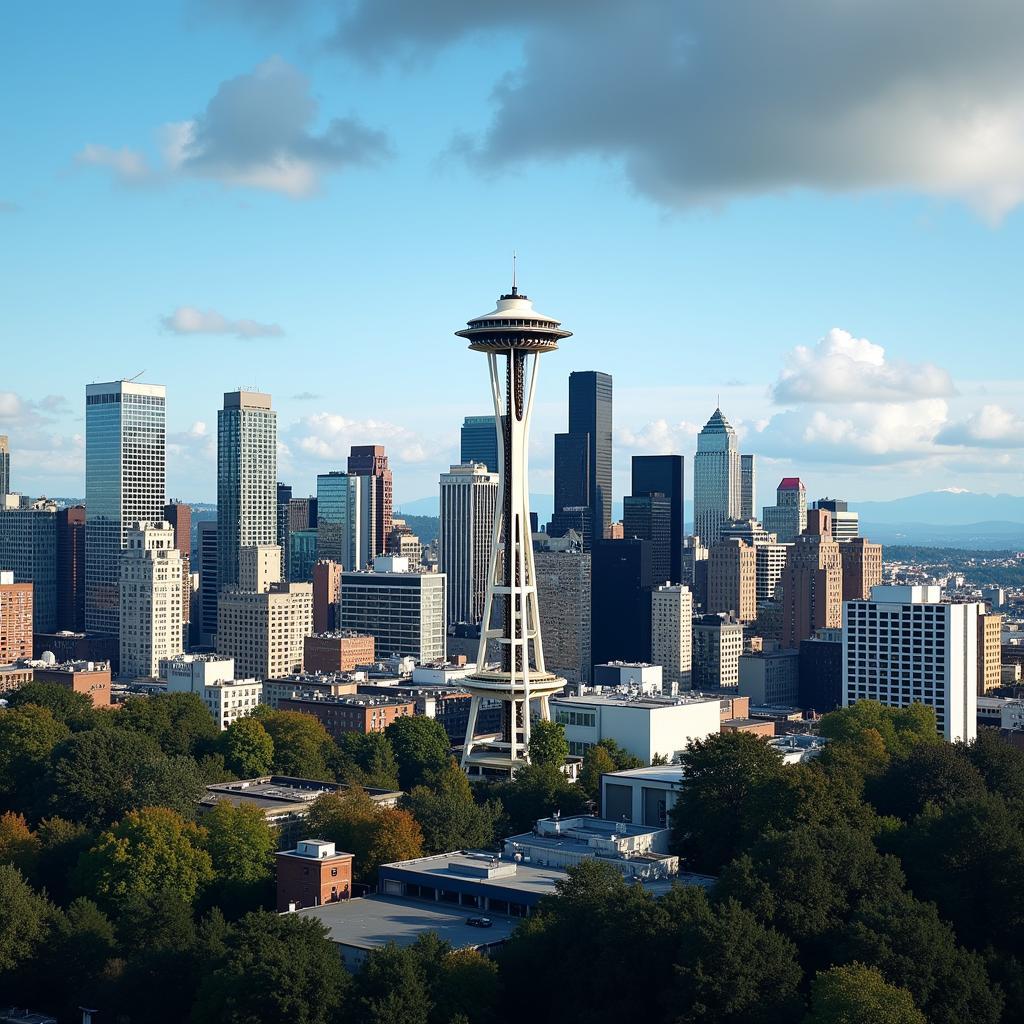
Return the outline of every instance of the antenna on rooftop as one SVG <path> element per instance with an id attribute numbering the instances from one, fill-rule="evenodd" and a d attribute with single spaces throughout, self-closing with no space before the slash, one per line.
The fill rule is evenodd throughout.
<path id="1" fill-rule="evenodd" d="M 517 295 L 517 251 L 513 249 L 512 260 L 512 286 L 511 293 L 513 296 Z"/>
<path id="2" fill-rule="evenodd" d="M 127 382 L 133 382 L 137 380 L 146 372 L 145 369 L 138 373 L 133 377 L 124 379 Z"/>

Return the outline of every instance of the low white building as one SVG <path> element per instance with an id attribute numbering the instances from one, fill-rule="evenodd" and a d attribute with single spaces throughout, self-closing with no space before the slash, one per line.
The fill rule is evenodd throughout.
<path id="1" fill-rule="evenodd" d="M 677 765 L 647 767 L 606 774 L 601 778 L 601 814 L 606 819 L 659 828 L 667 828 L 669 824 L 669 813 L 675 805 L 684 784 L 683 769 Z"/>
<path id="2" fill-rule="evenodd" d="M 263 684 L 255 679 L 234 680 L 234 660 L 216 655 L 182 655 L 175 658 L 163 659 L 160 663 L 160 676 L 166 681 L 168 693 L 198 693 L 220 728 L 225 729 L 236 719 L 251 713 L 262 702 Z"/>
<path id="3" fill-rule="evenodd" d="M 644 694 L 663 694 L 663 669 L 662 665 L 639 662 L 614 661 L 609 663 L 593 666 L 593 683 L 595 687 L 624 687 L 636 690 Z"/>
<path id="4" fill-rule="evenodd" d="M 720 731 L 720 702 L 718 698 L 699 695 L 672 697 L 639 695 L 632 693 L 602 693 L 549 699 L 553 721 L 563 724 L 572 755 L 582 756 L 602 739 L 612 739 L 630 753 L 649 764 L 658 755 L 672 760 L 679 756 L 693 740 L 705 738 Z"/>

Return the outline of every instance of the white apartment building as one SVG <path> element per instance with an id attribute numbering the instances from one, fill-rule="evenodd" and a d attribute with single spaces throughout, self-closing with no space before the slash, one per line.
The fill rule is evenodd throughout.
<path id="1" fill-rule="evenodd" d="M 160 676 L 167 681 L 167 693 L 193 692 L 199 695 L 222 731 L 235 720 L 251 713 L 262 701 L 263 684 L 255 679 L 234 679 L 235 660 L 214 655 L 189 655 L 162 660 L 160 664 Z"/>
<path id="2" fill-rule="evenodd" d="M 641 696 L 625 693 L 614 693 L 550 698 L 552 719 L 564 725 L 571 754 L 581 756 L 602 739 L 611 738 L 630 753 L 648 763 L 659 755 L 673 759 L 678 757 L 693 740 L 705 738 L 720 731 L 720 702 L 717 697 L 695 696 L 666 697 L 662 696 Z"/>
<path id="3" fill-rule="evenodd" d="M 120 676 L 125 679 L 156 678 L 161 659 L 180 653 L 182 645 L 182 562 L 180 553 L 174 545 L 174 530 L 169 522 L 138 522 L 126 532 L 126 546 L 120 558 Z"/>
<path id="4" fill-rule="evenodd" d="M 692 688 L 692 637 L 693 597 L 688 587 L 681 584 L 674 585 L 664 584 L 653 590 L 651 596 L 651 659 L 654 664 L 661 666 L 663 674 L 663 692 L 670 696 Z"/>
<path id="5" fill-rule="evenodd" d="M 418 664 L 445 661 L 446 641 L 445 574 L 410 571 L 407 559 L 393 556 L 375 557 L 373 571 L 349 571 L 342 574 L 339 629 L 350 629 L 375 636 L 378 659 L 394 655 L 413 657 Z"/>
<path id="6" fill-rule="evenodd" d="M 850 600 L 843 604 L 843 703 L 846 707 L 861 699 L 872 699 L 893 707 L 904 707 L 918 701 L 934 709 L 939 730 L 947 741 L 972 740 L 976 737 L 978 651 L 978 616 L 986 611 L 983 602 L 943 602 L 939 586 L 872 586 L 870 600 Z"/>
<path id="7" fill-rule="evenodd" d="M 449 622 L 479 623 L 483 615 L 493 531 L 499 492 L 499 476 L 480 463 L 451 465 L 449 472 L 440 474 L 439 568 L 447 577 L 447 616 Z"/>

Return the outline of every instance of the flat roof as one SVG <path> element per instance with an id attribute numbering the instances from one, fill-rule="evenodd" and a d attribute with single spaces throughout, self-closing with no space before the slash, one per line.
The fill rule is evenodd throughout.
<path id="1" fill-rule="evenodd" d="M 620 707 L 637 707 L 645 709 L 658 709 L 674 707 L 690 706 L 712 702 L 719 705 L 721 697 L 691 697 L 687 696 L 667 697 L 621 693 L 593 694 L 551 697 L 549 702 L 561 704 L 587 704 Z"/>
<path id="2" fill-rule="evenodd" d="M 671 783 L 683 782 L 684 777 L 682 765 L 662 765 L 660 766 L 649 766 L 613 772 L 605 773 L 604 778 L 614 778 L 619 777 L 643 779 Z"/>
<path id="3" fill-rule="evenodd" d="M 211 784 L 207 786 L 200 803 L 208 805 L 218 800 L 226 800 L 236 806 L 243 803 L 257 806 L 265 810 L 283 810 L 299 805 L 307 805 L 323 793 L 334 792 L 343 792 L 350 787 L 343 784 L 281 776 L 272 776 L 254 779 Z M 372 797 L 397 797 L 402 794 L 397 791 L 393 792 L 380 788 L 367 787 L 365 791 Z"/>
<path id="4" fill-rule="evenodd" d="M 488 915 L 493 925 L 489 928 L 479 928 L 466 924 L 468 916 L 480 916 L 470 908 L 445 909 L 444 905 L 420 903 L 380 894 L 298 910 L 297 914 L 316 919 L 326 927 L 331 941 L 343 946 L 371 950 L 393 942 L 401 947 L 412 945 L 422 933 L 433 932 L 457 949 L 491 945 L 509 939 L 519 919 Z"/>
<path id="5" fill-rule="evenodd" d="M 508 890 L 512 889 L 541 895 L 554 894 L 556 882 L 566 880 L 568 874 L 562 869 L 532 865 L 524 862 L 516 863 L 509 858 L 482 852 L 456 851 L 447 853 L 384 865 L 384 869 L 393 869 L 422 877 L 422 884 L 429 884 L 436 888 L 444 888 L 445 880 L 469 881 L 488 888 Z M 486 873 L 489 867 L 496 870 L 490 878 Z"/>

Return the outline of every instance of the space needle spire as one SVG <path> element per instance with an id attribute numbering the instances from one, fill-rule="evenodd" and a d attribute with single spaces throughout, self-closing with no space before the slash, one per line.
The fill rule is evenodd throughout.
<path id="1" fill-rule="evenodd" d="M 495 310 L 473 319 L 456 335 L 468 339 L 470 349 L 487 355 L 498 442 L 500 497 L 493 533 L 476 671 L 463 681 L 472 696 L 462 763 L 470 775 L 509 775 L 527 761 L 531 727 L 531 702 L 536 701 L 541 719 L 550 720 L 549 697 L 562 689 L 566 681 L 546 671 L 541 635 L 529 511 L 528 470 L 528 437 L 540 355 L 557 349 L 559 341 L 572 335 L 560 322 L 535 310 L 529 298 L 517 291 L 514 256 L 512 291 L 500 297 Z M 498 700 L 504 704 L 503 728 L 500 734 L 478 737 L 474 734 L 481 702 Z M 486 658 L 489 641 L 497 641 L 502 659 L 497 666 L 488 666 Z"/>

